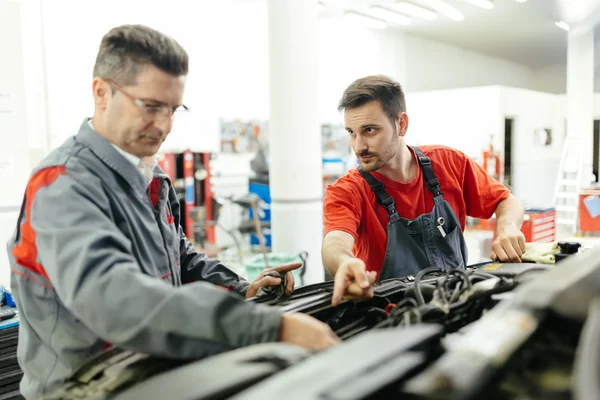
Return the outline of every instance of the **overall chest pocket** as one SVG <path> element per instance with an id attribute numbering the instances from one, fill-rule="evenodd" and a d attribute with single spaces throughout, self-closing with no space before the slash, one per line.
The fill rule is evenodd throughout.
<path id="1" fill-rule="evenodd" d="M 460 226 L 455 226 L 453 230 L 451 230 L 444 238 L 440 232 L 437 242 L 441 255 L 442 260 L 445 268 L 450 269 L 465 269 L 465 262 L 462 247 L 463 236 Z"/>

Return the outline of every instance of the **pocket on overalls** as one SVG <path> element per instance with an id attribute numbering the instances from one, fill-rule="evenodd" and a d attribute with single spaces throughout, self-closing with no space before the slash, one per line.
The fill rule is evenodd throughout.
<path id="1" fill-rule="evenodd" d="M 445 267 L 449 269 L 465 269 L 465 260 L 463 259 L 462 248 L 462 232 L 459 226 L 456 226 L 453 230 L 444 237 L 439 236 L 438 241 L 441 256 Z"/>

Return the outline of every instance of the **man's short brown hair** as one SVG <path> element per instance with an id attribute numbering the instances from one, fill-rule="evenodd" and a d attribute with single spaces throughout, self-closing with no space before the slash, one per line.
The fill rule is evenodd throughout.
<path id="1" fill-rule="evenodd" d="M 394 124 L 398 115 L 402 112 L 406 112 L 406 105 L 404 92 L 400 84 L 392 79 L 382 75 L 375 75 L 362 78 L 355 81 L 346 88 L 340 101 L 338 107 L 338 111 L 359 107 L 371 101 L 378 101 L 381 105 L 386 115 L 390 120 Z"/>
<path id="2" fill-rule="evenodd" d="M 140 69 L 146 66 L 151 65 L 174 76 L 187 75 L 189 58 L 187 53 L 174 39 L 151 28 L 141 25 L 123 25 L 112 29 L 102 39 L 93 72 L 94 76 L 109 79 L 120 85 L 126 86 L 135 84 Z"/>

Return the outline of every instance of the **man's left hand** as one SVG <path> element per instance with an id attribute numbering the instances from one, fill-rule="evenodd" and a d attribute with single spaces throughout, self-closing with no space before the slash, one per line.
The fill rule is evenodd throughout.
<path id="1" fill-rule="evenodd" d="M 272 268 L 264 269 L 259 275 L 248 287 L 246 294 L 246 298 L 255 297 L 261 287 L 277 286 L 281 284 L 281 280 L 282 279 L 266 275 L 270 272 L 278 272 L 286 275 L 286 294 L 289 295 L 294 291 L 294 278 L 291 271 L 295 270 L 301 267 L 302 263 L 291 264 Z"/>
<path id="2" fill-rule="evenodd" d="M 513 225 L 508 225 L 497 230 L 497 235 L 492 244 L 492 248 L 491 259 L 503 262 L 509 262 L 520 263 L 522 255 L 526 250 L 526 241 L 523 233 Z"/>

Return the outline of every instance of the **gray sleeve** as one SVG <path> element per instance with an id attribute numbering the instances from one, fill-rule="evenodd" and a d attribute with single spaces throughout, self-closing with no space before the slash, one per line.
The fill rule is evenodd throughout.
<path id="1" fill-rule="evenodd" d="M 244 295 L 249 285 L 247 281 L 225 266 L 220 261 L 208 259 L 206 255 L 201 253 L 197 253 L 192 243 L 188 241 L 181 227 L 179 227 L 180 247 L 180 257 L 182 281 L 184 284 L 197 281 L 206 281 L 226 288 L 239 294 Z"/>
<path id="2" fill-rule="evenodd" d="M 277 340 L 280 322 L 280 312 L 272 308 L 244 301 L 234 294 L 208 283 L 196 282 L 178 288 L 142 273 L 131 251 L 132 242 L 117 229 L 112 219 L 108 199 L 100 185 L 93 182 L 80 183 L 68 175 L 62 175 L 50 186 L 40 189 L 33 203 L 30 220 L 35 232 L 39 263 L 43 265 L 60 300 L 80 321 L 104 340 L 120 347 L 142 352 L 170 357 L 197 357 L 210 352 Z"/>

